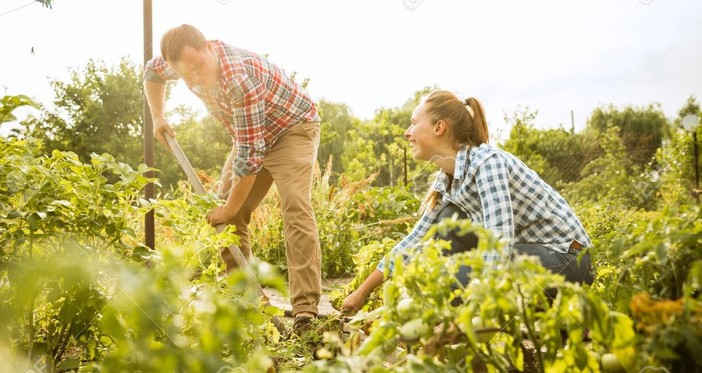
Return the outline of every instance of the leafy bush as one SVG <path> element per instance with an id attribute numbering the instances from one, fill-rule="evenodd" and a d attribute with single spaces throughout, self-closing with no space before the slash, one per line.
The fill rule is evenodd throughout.
<path id="1" fill-rule="evenodd" d="M 106 154 L 93 154 L 85 164 L 73 152 L 42 153 L 42 143 L 33 139 L 0 139 L 0 325 L 0 357 L 10 371 L 180 371 L 272 370 L 278 367 L 316 371 L 464 371 L 484 365 L 495 371 L 598 371 L 617 364 L 619 370 L 638 371 L 651 366 L 677 372 L 698 371 L 702 365 L 702 251 L 701 213 L 690 192 L 692 151 L 690 134 L 674 130 L 647 164 L 648 153 L 622 159 L 625 149 L 647 138 L 621 137 L 614 121 L 605 125 L 593 148 L 563 131 L 540 131 L 535 141 L 532 128 L 520 127 L 517 148 L 544 173 L 551 169 L 556 180 L 573 181 L 559 186 L 584 223 L 595 245 L 589 249 L 597 268 L 596 282 L 590 287 L 573 285 L 543 269 L 534 259 L 522 257 L 488 266 L 480 259 L 480 251 L 502 248 L 486 231 L 466 223 L 448 221 L 433 229 L 471 229 L 482 238 L 477 251 L 446 257 L 440 254 L 446 243 L 429 240 L 407 265 L 399 265 L 392 280 L 376 293 L 355 320 L 363 332 L 353 333 L 345 343 L 328 327 L 338 319 L 319 321 L 314 325 L 327 331 L 309 340 L 322 346 L 314 355 L 326 361 L 310 364 L 310 348 L 301 349 L 306 340 L 283 340 L 268 318 L 279 311 L 263 307 L 240 272 L 224 278 L 218 248 L 238 242 L 233 227 L 218 234 L 202 218 L 219 201 L 213 194 L 194 196 L 184 184 L 166 201 L 146 201 L 138 197 L 147 181 L 143 164 L 135 169 Z M 399 186 L 394 182 L 401 169 L 402 151 L 397 124 L 406 122 L 409 111 L 381 111 L 372 127 L 383 131 L 355 138 L 361 142 L 343 152 L 345 160 L 379 158 L 354 170 L 358 179 L 333 175 L 330 161 L 324 174 L 316 173 L 312 199 L 319 226 L 325 276 L 357 275 L 345 288 L 330 295 L 337 304 L 373 270 L 378 262 L 409 229 L 419 204 L 413 185 Z M 285 267 L 284 243 L 278 197 L 272 192 L 254 215 L 251 230 L 255 255 Z M 142 246 L 141 219 L 150 208 L 157 212 L 157 251 Z M 264 263 L 253 262 L 259 280 L 285 293 L 283 281 Z M 0 101 L 0 122 L 11 120 L 14 107 L 35 104 L 21 96 Z M 473 266 L 473 281 L 452 292 L 453 275 L 460 264 Z M 381 188 L 372 187 L 373 177 L 364 176 L 386 164 Z M 409 174 L 411 181 L 425 179 L 431 169 L 418 167 Z M 548 299 L 542 290 L 547 287 L 559 290 L 556 299 Z M 590 163 L 568 159 L 582 150 Z M 389 143 L 374 149 L 372 138 Z M 348 158 L 356 149 L 364 150 L 362 156 Z M 451 305 L 459 297 L 464 303 Z"/>
<path id="2" fill-rule="evenodd" d="M 277 332 L 268 321 L 271 310 L 262 310 L 257 296 L 251 292 L 248 282 L 239 272 L 221 280 L 222 265 L 217 259 L 218 248 L 237 242 L 232 227 L 218 234 L 201 217 L 218 202 L 214 195 L 186 195 L 180 199 L 160 202 L 140 200 L 141 190 L 148 181 L 142 174 L 147 168 L 133 169 L 107 155 L 93 155 L 90 164 L 81 163 L 74 153 L 54 151 L 51 157 L 39 156 L 41 144 L 34 140 L 1 139 L 0 177 L 6 181 L 0 185 L 0 239 L 2 250 L 0 257 L 0 331 L 0 353 L 10 356 L 14 364 L 10 370 L 64 371 L 78 368 L 99 371 L 179 369 L 203 372 L 242 366 L 255 370 L 266 369 L 271 364 L 259 347 L 266 337 L 275 338 Z M 135 233 L 143 215 L 149 209 L 157 209 L 160 251 L 150 250 L 139 243 L 142 237 Z M 259 271 L 260 279 L 284 292 L 281 281 L 269 270 Z"/>
<path id="3" fill-rule="evenodd" d="M 274 329 L 265 316 L 259 309 L 259 300 L 255 292 L 244 292 L 249 287 L 243 273 L 239 272 L 219 282 L 192 282 L 190 278 L 194 269 L 182 266 L 187 260 L 182 249 L 174 248 L 164 250 L 163 258 L 153 267 L 145 271 L 137 266 L 126 266 L 120 269 L 114 287 L 118 290 L 103 313 L 101 327 L 109 337 L 112 343 L 103 360 L 94 364 L 95 370 L 112 371 L 175 371 L 204 372 L 227 371 L 237 367 L 250 371 L 265 371 L 271 363 L 260 349 L 260 345 Z"/>
<path id="4" fill-rule="evenodd" d="M 448 246 L 444 241 L 428 240 L 406 266 L 398 263 L 394 276 L 383 288 L 385 305 L 372 313 L 360 316 L 363 321 L 374 320 L 369 337 L 332 363 L 319 365 L 309 371 L 332 369 L 351 371 L 371 369 L 375 371 L 462 370 L 481 362 L 498 371 L 533 369 L 540 371 L 599 370 L 599 354 L 612 353 L 627 370 L 637 366 L 634 347 L 636 342 L 632 320 L 626 314 L 610 311 L 606 303 L 594 294 L 577 285 L 565 282 L 562 276 L 552 274 L 542 267 L 535 258 L 522 256 L 494 265 L 485 265 L 480 254 L 486 250 L 501 250 L 501 246 L 487 230 L 471 227 L 469 222 L 445 221 L 434 229 L 457 228 L 464 231 L 474 231 L 480 238 L 478 250 L 444 257 L 440 252 Z M 451 291 L 458 265 L 471 265 L 472 281 L 465 287 Z M 527 337 L 534 345 L 533 356 L 526 356 L 522 344 Z M 557 289 L 558 294 L 552 302 L 544 291 L 545 287 Z M 450 303 L 459 296 L 463 302 L 456 307 Z M 582 342 L 586 335 L 595 343 Z"/>
<path id="5" fill-rule="evenodd" d="M 130 223 L 133 213 L 138 211 L 138 193 L 148 180 L 141 174 L 147 169 L 143 167 L 138 171 L 116 161 L 109 155 L 94 155 L 90 164 L 82 164 L 74 153 L 54 151 L 51 157 L 36 156 L 40 151 L 41 143 L 34 140 L 2 139 L 0 143 L 0 178 L 6 182 L 1 185 L 0 202 L 0 241 L 3 245 L 0 260 L 0 281 L 8 286 L 0 287 L 3 313 L 8 328 L 0 331 L 15 351 L 22 351 L 33 362 L 52 369 L 66 368 L 65 354 L 78 350 L 86 356 L 94 356 L 101 345 L 102 332 L 94 326 L 106 301 L 106 287 L 96 283 L 94 270 L 81 265 L 81 258 L 96 253 L 113 253 L 124 258 L 142 260 L 143 246 L 131 246 L 127 242 L 136 235 Z"/>
<path id="6" fill-rule="evenodd" d="M 592 289 L 613 308 L 634 318 L 642 341 L 636 348 L 642 352 L 641 361 L 646 361 L 652 366 L 666 366 L 675 371 L 689 371 L 700 364 L 700 330 L 688 326 L 694 324 L 700 309 L 700 302 L 693 295 L 700 286 L 694 284 L 695 270 L 702 262 L 700 247 L 702 232 L 700 209 L 694 205 L 686 180 L 690 179 L 689 170 L 692 160 L 690 137 L 674 131 L 669 142 L 657 150 L 655 159 L 639 173 L 630 173 L 627 169 L 637 170 L 620 157 L 622 145 L 620 140 L 603 141 L 605 155 L 587 166 L 591 173 L 579 182 L 568 186 L 565 192 L 577 211 L 595 245 L 589 249 L 597 268 L 597 277 Z M 657 320 L 661 323 L 653 328 L 653 320 Z"/>

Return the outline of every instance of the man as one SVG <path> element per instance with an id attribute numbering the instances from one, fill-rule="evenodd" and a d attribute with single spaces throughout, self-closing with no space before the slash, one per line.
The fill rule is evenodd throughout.
<path id="1" fill-rule="evenodd" d="M 303 88 L 290 78 L 277 66 L 257 54 L 225 44 L 217 40 L 207 40 L 195 27 L 183 24 L 166 32 L 161 39 L 161 56 L 150 60 L 145 68 L 144 85 L 154 124 L 154 136 L 167 147 L 162 131 L 173 135 L 173 131 L 163 114 L 165 102 L 166 81 L 182 78 L 192 92 L 205 103 L 210 113 L 218 119 L 233 138 L 233 146 L 225 165 L 220 182 L 227 186 L 226 203 L 208 212 L 207 221 L 213 226 L 223 223 L 236 225 L 241 250 L 247 260 L 251 260 L 251 249 L 247 226 L 253 212 L 275 182 L 280 195 L 284 228 L 291 295 L 292 311 L 295 316 L 294 331 L 299 332 L 307 328 L 311 319 L 317 315 L 321 289 L 321 255 L 316 221 L 311 204 L 312 175 L 319 143 L 319 118 L 315 105 Z M 229 273 L 237 264 L 226 248 L 220 252 Z"/>

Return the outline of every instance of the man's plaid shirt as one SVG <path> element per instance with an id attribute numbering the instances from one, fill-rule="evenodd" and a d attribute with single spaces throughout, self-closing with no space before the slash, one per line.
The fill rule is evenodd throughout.
<path id="1" fill-rule="evenodd" d="M 439 191 L 442 197 L 433 209 L 426 211 L 410 233 L 394 247 L 389 255 L 389 270 L 391 274 L 394 269 L 392 259 L 399 253 L 403 253 L 404 259 L 408 260 L 407 250 L 418 247 L 421 240 L 432 225 L 438 222 L 439 212 L 449 201 L 465 212 L 473 222 L 492 230 L 508 243 L 508 250 L 516 243 L 536 243 L 561 253 L 566 253 L 574 240 L 587 248 L 592 244 L 583 226 L 563 197 L 514 155 L 489 145 L 484 144 L 478 147 L 462 146 L 457 153 L 455 168 L 451 190 L 447 190 L 449 176 L 444 172 L 440 172 L 431 189 Z M 482 254 L 485 262 L 494 262 L 500 258 L 498 251 L 488 251 Z M 385 266 L 383 259 L 377 268 L 382 271 Z"/>
<path id="2" fill-rule="evenodd" d="M 188 85 L 189 89 L 203 101 L 211 114 L 221 122 L 229 134 L 233 136 L 238 152 L 232 166 L 234 174 L 241 177 L 261 171 L 265 151 L 272 146 L 281 135 L 293 125 L 302 122 L 319 121 L 316 107 L 307 93 L 301 86 L 291 79 L 278 67 L 264 58 L 252 52 L 225 44 L 220 41 L 207 41 L 208 47 L 215 51 L 219 58 L 220 72 L 219 86 L 208 90 L 194 85 Z M 146 63 L 145 79 L 161 83 L 180 78 L 162 57 L 157 57 Z"/>

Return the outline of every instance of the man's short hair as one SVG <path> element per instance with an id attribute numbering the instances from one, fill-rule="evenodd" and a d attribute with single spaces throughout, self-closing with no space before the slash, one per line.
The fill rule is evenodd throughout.
<path id="1" fill-rule="evenodd" d="M 176 62 L 180 57 L 182 51 L 186 46 L 190 46 L 199 52 L 206 48 L 206 40 L 204 36 L 199 30 L 192 26 L 187 24 L 183 24 L 167 31 L 163 36 L 161 40 L 161 56 L 168 62 Z"/>

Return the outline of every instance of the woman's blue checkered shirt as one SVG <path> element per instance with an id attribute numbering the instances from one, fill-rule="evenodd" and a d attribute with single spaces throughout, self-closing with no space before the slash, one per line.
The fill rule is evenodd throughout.
<path id="1" fill-rule="evenodd" d="M 407 261 L 407 249 L 418 247 L 421 240 L 432 225 L 437 223 L 440 210 L 449 201 L 468 214 L 473 223 L 480 224 L 496 233 L 507 242 L 510 250 L 515 243 L 536 243 L 565 254 L 574 240 L 584 247 L 591 247 L 591 242 L 583 226 L 563 197 L 514 155 L 492 146 L 485 144 L 478 147 L 462 146 L 457 152 L 451 189 L 447 190 L 449 175 L 441 171 L 431 189 L 439 191 L 442 197 L 434 208 L 425 212 L 409 234 L 391 250 L 389 258 L 395 258 L 397 253 L 402 253 Z M 483 254 L 485 262 L 494 262 L 502 256 L 496 251 L 488 251 Z M 377 268 L 383 272 L 386 260 L 382 260 Z M 394 268 L 392 261 L 388 261 L 390 274 Z"/>

